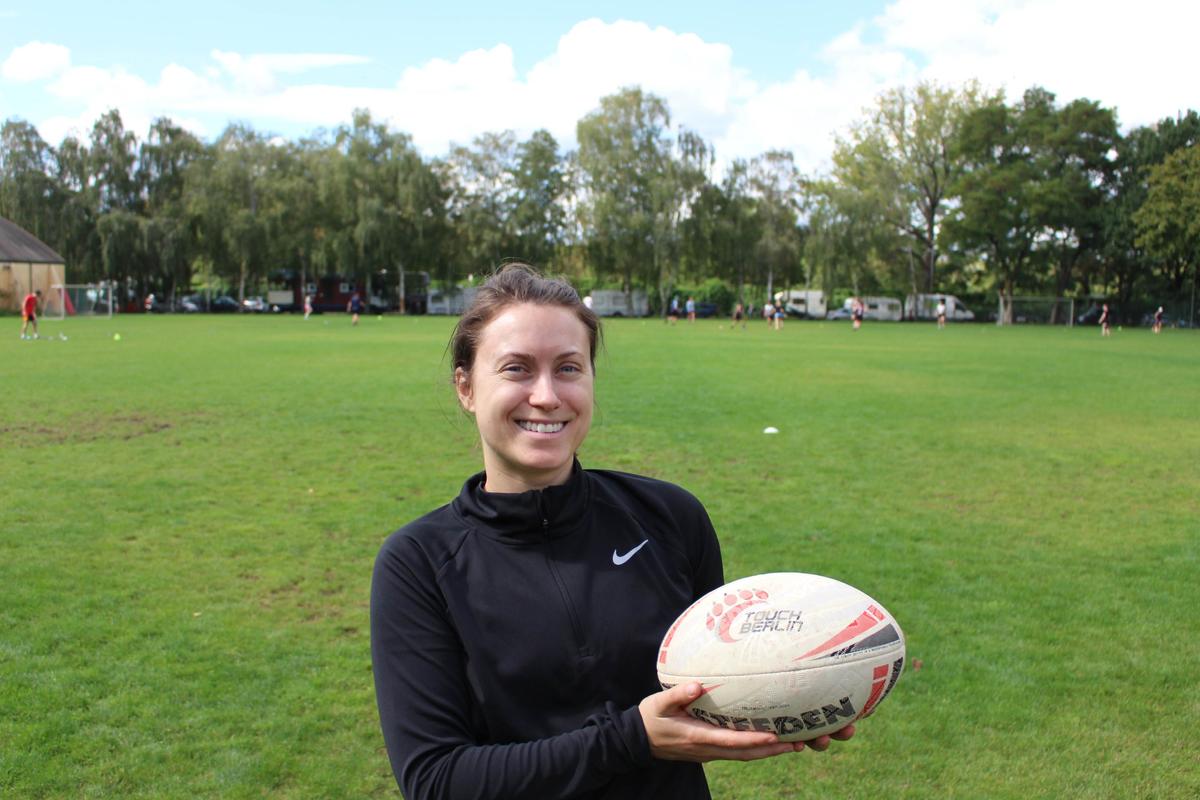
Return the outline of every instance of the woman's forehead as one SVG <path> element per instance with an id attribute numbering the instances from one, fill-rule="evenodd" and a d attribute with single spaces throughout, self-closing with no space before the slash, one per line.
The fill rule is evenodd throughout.
<path id="1" fill-rule="evenodd" d="M 513 349 L 529 354 L 551 352 L 578 351 L 587 352 L 589 348 L 588 330 L 584 324 L 572 310 L 559 306 L 523 303 L 506 308 L 494 317 L 480 332 L 479 346 L 481 351 L 506 351 Z"/>

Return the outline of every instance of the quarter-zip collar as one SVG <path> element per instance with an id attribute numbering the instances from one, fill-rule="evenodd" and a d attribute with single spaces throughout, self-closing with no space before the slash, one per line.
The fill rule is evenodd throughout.
<path id="1" fill-rule="evenodd" d="M 560 537 L 570 532 L 585 516 L 590 501 L 590 488 L 587 476 L 576 459 L 568 480 L 562 484 L 520 493 L 495 493 L 484 490 L 486 473 L 481 472 L 468 479 L 453 504 L 455 511 L 475 528 L 500 538 L 527 542 Z"/>

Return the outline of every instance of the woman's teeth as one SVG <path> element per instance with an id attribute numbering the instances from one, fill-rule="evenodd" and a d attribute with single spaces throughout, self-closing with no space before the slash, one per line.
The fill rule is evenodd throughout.
<path id="1" fill-rule="evenodd" d="M 526 421 L 519 421 L 517 424 L 524 429 L 532 432 L 545 433 L 554 433 L 563 429 L 565 423 L 561 422 L 548 424 L 538 423 L 534 423 Z"/>

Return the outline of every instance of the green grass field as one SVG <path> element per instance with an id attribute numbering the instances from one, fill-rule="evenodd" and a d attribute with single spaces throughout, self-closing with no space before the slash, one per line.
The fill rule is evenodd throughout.
<path id="1" fill-rule="evenodd" d="M 670 328 L 657 321 L 609 324 L 594 426 L 581 457 L 585 465 L 637 471 L 681 483 L 705 501 L 722 539 L 727 578 L 782 569 L 830 574 L 883 601 L 906 629 L 912 667 L 854 740 L 827 753 L 708 767 L 716 798 L 1192 798 L 1200 794 L 1197 748 L 1200 572 L 1200 335 L 1126 330 L 1103 342 L 1096 330 L 871 324 L 855 335 L 845 323 L 791 323 L 780 333 L 710 321 Z M 0 338 L 0 796 L 16 798 L 350 798 L 396 796 L 377 725 L 368 651 L 367 593 L 374 554 L 389 531 L 451 498 L 481 462 L 472 427 L 455 409 L 444 357 L 451 319 L 369 317 L 355 330 L 343 314 L 319 317 L 141 317 L 44 323 L 43 332 L 70 340 L 20 342 L 16 318 Z"/>

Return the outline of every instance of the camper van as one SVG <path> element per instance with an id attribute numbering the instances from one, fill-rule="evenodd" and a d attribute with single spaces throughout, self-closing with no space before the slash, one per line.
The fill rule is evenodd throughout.
<path id="1" fill-rule="evenodd" d="M 936 319 L 936 308 L 940 300 L 946 304 L 946 319 L 953 321 L 972 321 L 976 318 L 972 311 L 968 308 L 954 295 L 934 293 L 910 295 L 905 300 L 905 315 L 906 319 L 929 320 Z"/>
<path id="2" fill-rule="evenodd" d="M 592 303 L 592 310 L 600 317 L 643 317 L 649 315 L 649 303 L 647 293 L 642 290 L 634 290 L 628 297 L 624 291 L 618 290 L 595 290 L 591 293 Z"/>
<path id="3" fill-rule="evenodd" d="M 902 305 L 900 299 L 887 297 L 860 297 L 864 307 L 864 319 L 880 321 L 900 321 L 902 317 Z M 849 319 L 853 304 L 853 298 L 847 298 L 844 302 L 842 310 L 834 312 L 827 316 L 828 319 Z"/>
<path id="4" fill-rule="evenodd" d="M 793 317 L 815 319 L 824 319 L 827 311 L 826 299 L 822 290 L 790 290 L 775 293 L 774 298 L 776 306 L 782 306 L 788 316 Z"/>
<path id="5" fill-rule="evenodd" d="M 462 288 L 456 287 L 446 290 L 434 290 L 430 293 L 427 308 L 427 313 L 433 315 L 452 315 L 457 316 L 461 315 L 474 299 L 479 287 L 470 287 Z"/>

